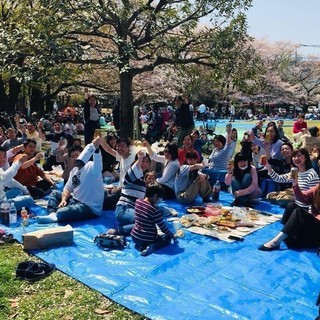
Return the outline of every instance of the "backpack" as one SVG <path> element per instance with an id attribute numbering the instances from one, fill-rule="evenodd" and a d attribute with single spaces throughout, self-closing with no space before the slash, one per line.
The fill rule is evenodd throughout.
<path id="1" fill-rule="evenodd" d="M 103 248 L 107 248 L 111 249 L 118 248 L 122 249 L 126 247 L 127 243 L 126 242 L 126 238 L 123 236 L 119 235 L 115 235 L 104 233 L 99 233 L 94 239 L 94 243 Z"/>

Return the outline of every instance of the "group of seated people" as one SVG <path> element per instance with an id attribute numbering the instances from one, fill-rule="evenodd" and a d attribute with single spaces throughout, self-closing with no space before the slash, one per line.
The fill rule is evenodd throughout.
<path id="1" fill-rule="evenodd" d="M 116 137 L 113 133 L 104 138 L 97 136 L 83 149 L 80 142 L 61 138 L 59 123 L 54 124 L 55 132 L 50 134 L 41 134 L 44 139 L 49 139 L 53 148 L 47 168 L 51 168 L 54 163 L 62 164 L 65 185 L 62 191 L 57 190 L 54 182 L 48 174 L 37 165 L 43 154 L 37 151 L 37 141 L 28 138 L 23 144 L 8 150 L 0 149 L 0 154 L 2 181 L 2 199 L 14 199 L 18 210 L 31 205 L 34 199 L 49 195 L 47 211 L 49 215 L 36 217 L 39 223 L 63 222 L 90 219 L 101 215 L 102 210 L 114 210 L 117 225 L 108 231 L 111 234 L 131 236 L 142 255 L 149 255 L 152 251 L 169 244 L 174 236 L 164 224 L 161 209 L 157 204 L 163 199 L 172 199 L 183 204 L 192 204 L 199 195 L 205 203 L 212 201 L 212 186 L 217 178 L 214 172 L 223 173 L 223 182 L 228 187 L 234 198 L 232 205 L 253 207 L 257 205 L 261 196 L 260 181 L 267 177 L 279 183 L 284 187 L 293 187 L 295 201 L 287 205 L 282 221 L 285 226 L 278 236 L 258 249 L 265 251 L 279 250 L 281 240 L 285 241 L 288 247 L 320 246 L 320 239 L 319 166 L 319 154 L 310 154 L 306 148 L 294 149 L 291 143 L 281 138 L 277 126 L 274 122 L 270 122 L 263 133 L 255 130 L 245 133 L 241 143 L 241 150 L 235 153 L 237 141 L 237 130 L 228 124 L 225 135 L 215 135 L 213 142 L 213 149 L 209 157 L 209 164 L 204 164 L 201 149 L 195 147 L 197 141 L 202 138 L 196 130 L 184 137 L 182 149 L 174 143 L 166 144 L 163 151 L 159 153 L 146 141 L 142 141 L 140 148 L 135 148 L 130 139 Z M 103 177 L 111 177 L 112 181 L 119 180 L 118 186 L 104 189 Z M 151 163 L 162 163 L 162 172 L 157 174 L 150 170 Z M 292 176 L 292 167 L 298 171 L 297 177 Z M 163 236 L 158 235 L 156 225 L 163 231 Z M 8 165 L 8 157 L 12 164 Z"/>

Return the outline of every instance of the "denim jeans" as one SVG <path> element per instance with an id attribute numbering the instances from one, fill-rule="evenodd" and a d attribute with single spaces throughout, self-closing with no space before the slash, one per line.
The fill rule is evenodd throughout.
<path id="1" fill-rule="evenodd" d="M 21 189 L 17 188 L 13 188 L 6 190 L 6 195 L 7 199 L 11 199 L 19 196 L 23 196 L 23 191 Z"/>
<path id="2" fill-rule="evenodd" d="M 28 208 L 32 206 L 34 203 L 34 201 L 32 197 L 28 195 L 21 195 L 23 196 L 18 196 L 11 198 L 9 198 L 7 197 L 8 202 L 13 202 L 18 212 L 22 210 L 22 207 Z"/>
<path id="3" fill-rule="evenodd" d="M 210 168 L 204 168 L 203 170 L 202 168 L 202 173 L 209 175 L 210 179 L 209 180 L 211 186 L 213 186 L 215 184 L 218 179 L 220 183 L 222 186 L 224 183 L 225 176 L 227 172 L 226 170 L 218 170 Z"/>
<path id="4" fill-rule="evenodd" d="M 85 220 L 97 217 L 88 206 L 76 200 L 71 196 L 67 201 L 67 206 L 60 208 L 58 206 L 61 201 L 62 197 L 62 192 L 58 190 L 53 190 L 49 196 L 47 210 L 49 214 L 55 212 L 57 216 L 59 222 L 74 221 Z"/>
<path id="5" fill-rule="evenodd" d="M 233 176 L 231 184 L 232 188 L 232 192 L 234 192 L 240 190 L 245 189 L 250 186 L 251 182 L 252 182 L 252 178 L 250 173 L 246 173 L 242 178 L 242 180 L 240 181 L 236 179 Z M 250 198 L 252 198 L 252 195 L 250 194 L 246 195 L 240 196 L 236 199 L 238 199 L 240 205 L 245 205 Z"/>
<path id="6" fill-rule="evenodd" d="M 134 225 L 135 217 L 135 209 L 130 207 L 128 207 L 125 205 L 117 205 L 116 208 L 115 212 L 115 216 L 117 221 L 117 229 L 119 229 L 120 234 L 125 236 L 130 235 L 132 229 Z"/>

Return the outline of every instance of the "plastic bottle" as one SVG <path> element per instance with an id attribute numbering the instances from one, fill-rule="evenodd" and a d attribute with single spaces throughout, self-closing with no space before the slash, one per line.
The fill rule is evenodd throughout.
<path id="1" fill-rule="evenodd" d="M 22 207 L 21 213 L 22 221 L 22 225 L 24 226 L 28 226 L 29 224 L 29 218 L 28 211 L 24 208 L 26 207 Z"/>
<path id="2" fill-rule="evenodd" d="M 6 201 L 3 201 L 0 206 L 1 219 L 1 223 L 4 225 L 9 226 L 10 224 L 9 217 L 9 213 L 10 203 Z"/>
<path id="3" fill-rule="evenodd" d="M 213 197 L 212 197 L 214 201 L 219 201 L 219 194 L 221 190 L 221 186 L 219 180 L 217 180 L 213 187 Z"/>
<path id="4" fill-rule="evenodd" d="M 15 227 L 17 223 L 17 210 L 13 202 L 10 204 L 9 211 L 9 221 L 10 227 Z"/>

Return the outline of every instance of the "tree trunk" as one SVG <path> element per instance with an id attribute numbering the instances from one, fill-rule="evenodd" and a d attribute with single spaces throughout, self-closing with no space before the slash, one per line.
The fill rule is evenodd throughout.
<path id="1" fill-rule="evenodd" d="M 44 108 L 44 104 L 42 98 L 42 94 L 41 90 L 38 89 L 33 87 L 31 93 L 30 101 L 31 109 L 31 113 L 34 112 L 38 113 L 39 114 L 43 114 Z"/>
<path id="2" fill-rule="evenodd" d="M 0 112 L 5 111 L 8 109 L 8 97 L 5 91 L 5 85 L 4 81 L 0 78 Z"/>
<path id="3" fill-rule="evenodd" d="M 18 110 L 18 105 L 17 105 L 21 87 L 21 83 L 17 81 L 13 76 L 9 81 L 9 93 L 8 108 L 4 111 L 8 111 L 9 114 L 14 114 L 14 112 L 17 108 Z"/>
<path id="4" fill-rule="evenodd" d="M 131 74 L 128 72 L 120 73 L 120 137 L 128 137 L 133 138 L 133 109 L 132 80 L 133 80 Z"/>

